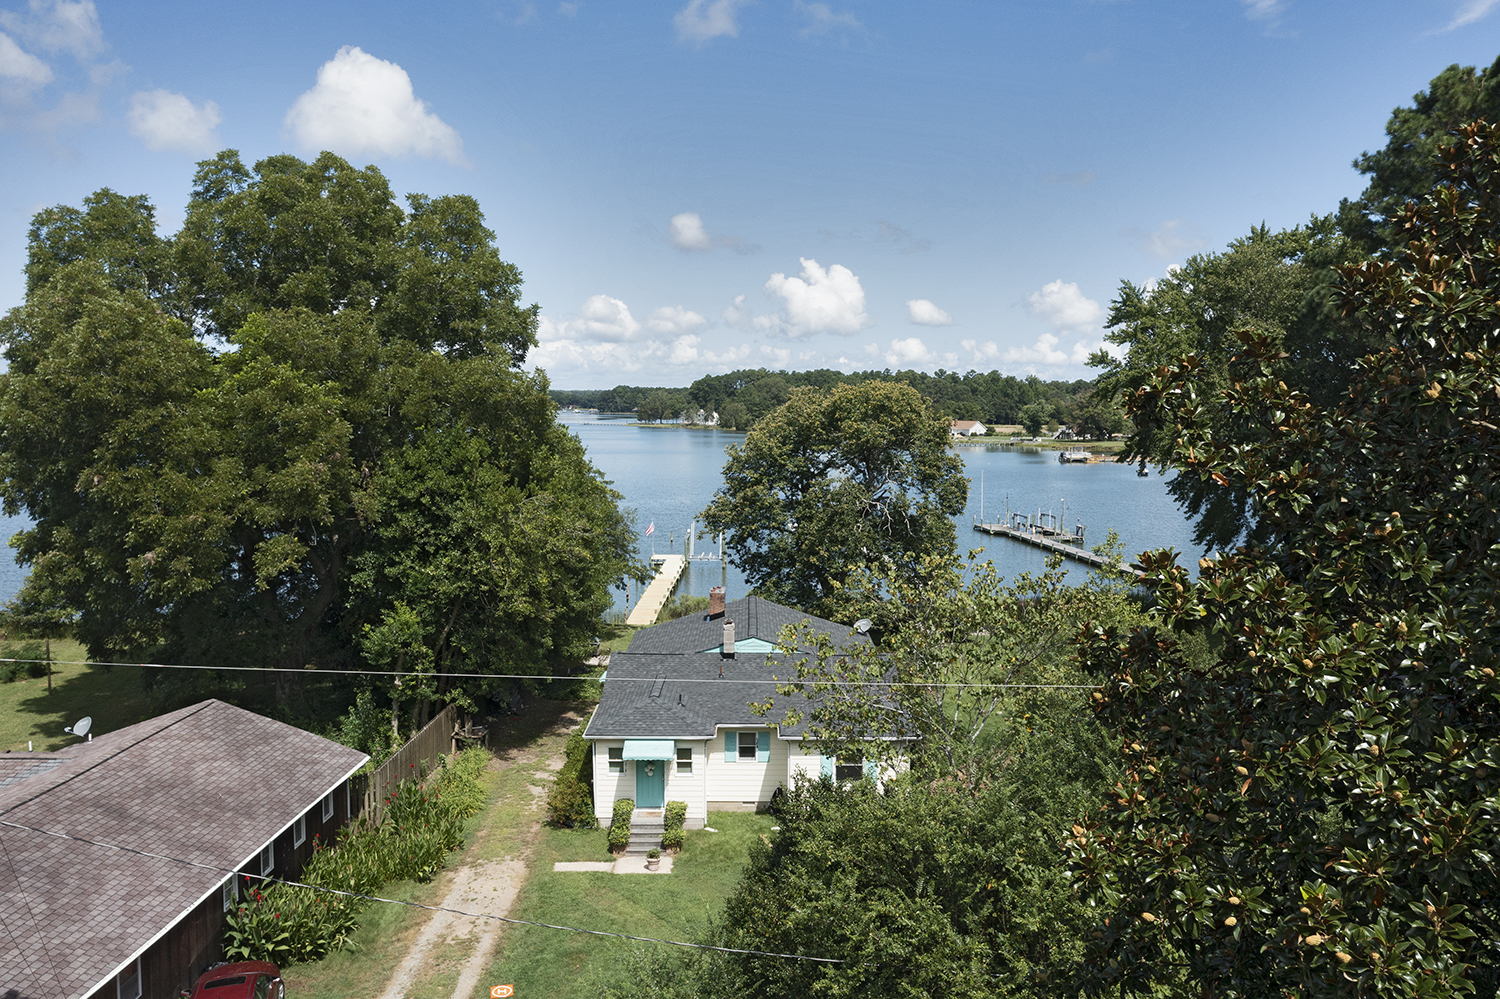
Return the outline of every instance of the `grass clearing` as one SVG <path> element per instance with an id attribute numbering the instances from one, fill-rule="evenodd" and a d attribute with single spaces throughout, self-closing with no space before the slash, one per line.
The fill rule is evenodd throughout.
<path id="1" fill-rule="evenodd" d="M 544 830 L 532 861 L 532 871 L 512 911 L 512 916 L 544 922 L 690 941 L 700 939 L 739 879 L 752 843 L 775 823 L 769 815 L 716 811 L 708 822 L 720 832 L 691 831 L 670 875 L 620 875 L 604 872 L 555 872 L 551 868 L 556 861 L 608 860 L 603 831 Z M 526 926 L 510 926 L 502 936 L 496 958 L 482 984 L 515 984 L 517 995 L 545 995 L 559 999 L 593 996 L 598 975 L 611 971 L 635 948 L 659 946 Z"/>
<path id="2" fill-rule="evenodd" d="M 157 714 L 144 688 L 142 671 L 133 668 L 54 664 L 50 694 L 45 676 L 0 683 L 0 751 L 25 751 L 29 739 L 38 751 L 57 749 L 77 740 L 62 730 L 85 716 L 93 717 L 93 732 L 101 735 L 138 722 Z M 57 660 L 87 660 L 87 650 L 75 640 L 53 640 L 52 655 Z M 5 650 L 22 643 L 6 642 Z"/>

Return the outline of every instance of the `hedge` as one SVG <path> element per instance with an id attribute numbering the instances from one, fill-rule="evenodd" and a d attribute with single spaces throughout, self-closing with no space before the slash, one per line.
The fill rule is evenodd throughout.
<path id="1" fill-rule="evenodd" d="M 684 842 L 684 828 L 687 809 L 687 803 L 679 801 L 671 801 L 666 804 L 664 819 L 664 831 L 662 839 L 662 848 L 672 850 L 680 850 Z"/>
<path id="2" fill-rule="evenodd" d="M 547 825 L 559 828 L 595 829 L 598 823 L 594 813 L 592 786 L 592 769 L 589 764 L 588 746 L 580 731 L 575 731 L 567 741 L 564 766 L 557 774 L 547 800 Z"/>
<path id="3" fill-rule="evenodd" d="M 610 852 L 622 851 L 629 845 L 631 817 L 635 808 L 635 800 L 622 798 L 615 801 L 613 808 L 612 820 L 607 835 L 607 842 Z"/>

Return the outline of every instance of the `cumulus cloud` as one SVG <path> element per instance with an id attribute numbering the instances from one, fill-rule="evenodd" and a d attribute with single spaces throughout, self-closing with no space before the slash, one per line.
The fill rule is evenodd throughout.
<path id="1" fill-rule="evenodd" d="M 1450 22 L 1441 31 L 1450 31 L 1478 21 L 1486 16 L 1499 4 L 1500 0 L 1467 0 L 1459 8 Z"/>
<path id="2" fill-rule="evenodd" d="M 53 80 L 53 71 L 47 63 L 25 51 L 6 33 L 0 31 L 0 79 L 6 80 L 8 86 L 20 86 L 28 89 L 45 85 Z"/>
<path id="3" fill-rule="evenodd" d="M 67 53 L 80 61 L 87 61 L 104 50 L 104 40 L 95 5 L 89 0 L 30 0 L 26 12 L 0 11 L 0 27 L 34 48 L 49 52 Z"/>
<path id="4" fill-rule="evenodd" d="M 771 275 L 764 286 L 767 291 L 782 299 L 781 326 L 786 335 L 798 336 L 824 332 L 853 334 L 871 322 L 865 310 L 865 294 L 859 279 L 852 271 L 843 265 L 835 264 L 825 269 L 816 260 L 800 257 L 801 276 L 791 277 L 779 272 Z"/>
<path id="5" fill-rule="evenodd" d="M 1081 330 L 1097 328 L 1102 324 L 1105 314 L 1101 305 L 1085 296 L 1077 284 L 1057 279 L 1045 285 L 1028 297 L 1028 306 L 1033 313 L 1055 328 Z"/>
<path id="6" fill-rule="evenodd" d="M 909 319 L 915 324 L 927 326 L 945 326 L 953 324 L 951 315 L 931 301 L 926 299 L 913 299 L 906 302 Z"/>
<path id="7" fill-rule="evenodd" d="M 211 101 L 196 104 L 186 96 L 162 89 L 139 92 L 133 95 L 127 117 L 131 131 L 153 150 L 178 150 L 193 153 L 211 150 L 217 147 L 218 141 L 215 131 L 220 121 L 218 105 Z"/>
<path id="8" fill-rule="evenodd" d="M 673 216 L 669 223 L 669 234 L 674 245 L 683 250 L 696 251 L 705 251 L 712 248 L 712 241 L 704 226 L 700 214 L 695 212 L 683 212 Z"/>
<path id="9" fill-rule="evenodd" d="M 932 359 L 932 353 L 924 341 L 919 336 L 899 339 L 892 339 L 883 355 L 887 363 L 893 367 L 926 363 Z"/>
<path id="10" fill-rule="evenodd" d="M 646 325 L 652 331 L 662 333 L 684 333 L 701 328 L 707 324 L 705 317 L 680 305 L 659 307 L 648 319 Z"/>
<path id="11" fill-rule="evenodd" d="M 286 115 L 285 123 L 294 140 L 306 148 L 327 149 L 358 155 L 410 155 L 439 158 L 454 163 L 465 163 L 461 136 L 415 96 L 410 77 L 400 65 L 376 57 L 355 46 L 344 46 L 318 70 L 316 86 L 301 95 Z"/>
<path id="12" fill-rule="evenodd" d="M 719 37 L 737 37 L 739 30 L 736 15 L 748 0 L 690 0 L 674 17 L 674 24 L 680 41 L 702 44 Z"/>
<path id="13" fill-rule="evenodd" d="M 853 13 L 842 11 L 835 11 L 827 3 L 796 0 L 795 8 L 803 22 L 799 34 L 805 37 L 849 30 L 859 30 L 864 26 Z"/>

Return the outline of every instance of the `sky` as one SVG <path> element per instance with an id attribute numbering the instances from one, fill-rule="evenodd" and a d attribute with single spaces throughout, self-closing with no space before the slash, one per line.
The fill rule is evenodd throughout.
<path id="1" fill-rule="evenodd" d="M 1260 222 L 1282 228 L 1332 210 L 1365 186 L 1350 161 L 1383 145 L 1386 119 L 1449 64 L 1488 66 L 1500 52 L 1500 0 L 1051 0 L 1047 3 L 863 0 L 499 0 L 430 5 L 405 2 L 208 4 L 198 0 L 0 0 L 0 310 L 20 304 L 28 222 L 35 211 L 107 188 L 151 197 L 164 235 L 180 226 L 196 161 L 232 147 L 248 162 L 286 151 L 309 158 L 324 149 L 383 170 L 398 193 L 473 194 L 541 313 L 538 346 L 528 358 L 562 388 L 687 384 L 699 376 L 743 367 L 988 370 L 1050 378 L 1090 377 L 1085 359 L 1101 345 L 1108 308 L 1122 280 L 1147 284 L 1194 253 L 1216 250 Z"/>

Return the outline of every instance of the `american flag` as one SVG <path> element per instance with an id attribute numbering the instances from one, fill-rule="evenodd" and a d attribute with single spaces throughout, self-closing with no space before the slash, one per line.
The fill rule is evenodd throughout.
<path id="1" fill-rule="evenodd" d="M 654 534 L 655 530 L 654 521 L 648 525 L 645 531 L 645 536 L 650 536 Z"/>

